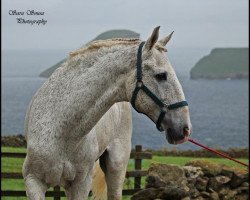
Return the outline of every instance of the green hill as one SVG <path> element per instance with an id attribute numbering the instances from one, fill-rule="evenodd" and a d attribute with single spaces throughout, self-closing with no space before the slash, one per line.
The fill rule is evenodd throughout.
<path id="1" fill-rule="evenodd" d="M 208 79 L 212 79 L 235 78 L 248 78 L 249 76 L 249 58 L 248 56 L 249 52 L 249 48 L 217 48 L 212 50 L 210 54 L 200 59 L 191 70 L 190 74 L 192 79 L 204 78 Z"/>
<path id="2" fill-rule="evenodd" d="M 107 31 L 103 33 L 102 33 L 92 40 L 93 41 L 97 40 L 101 40 L 115 38 L 139 38 L 140 36 L 140 34 L 132 31 L 130 30 L 120 29 L 118 30 L 113 30 Z"/>
<path id="3" fill-rule="evenodd" d="M 54 65 L 42 72 L 41 72 L 39 76 L 41 77 L 48 78 L 61 64 L 66 61 L 66 58 L 58 62 Z"/>
<path id="4" fill-rule="evenodd" d="M 121 29 L 123 30 L 113 30 L 107 31 L 103 33 L 102 33 L 92 40 L 93 41 L 97 40 L 101 40 L 115 38 L 139 38 L 140 36 L 140 34 L 129 30 Z M 66 61 L 66 58 L 65 58 L 49 68 L 44 71 L 38 76 L 43 77 L 48 78 L 62 63 Z"/>

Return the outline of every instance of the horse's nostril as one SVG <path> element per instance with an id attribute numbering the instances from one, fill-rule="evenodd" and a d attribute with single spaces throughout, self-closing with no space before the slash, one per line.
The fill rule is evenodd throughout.
<path id="1" fill-rule="evenodd" d="M 190 135 L 190 131 L 188 127 L 184 127 L 183 129 L 183 133 L 185 137 L 188 137 Z"/>

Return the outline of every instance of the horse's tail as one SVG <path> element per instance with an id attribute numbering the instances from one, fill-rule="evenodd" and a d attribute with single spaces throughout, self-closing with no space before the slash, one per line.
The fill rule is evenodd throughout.
<path id="1" fill-rule="evenodd" d="M 93 176 L 93 179 L 91 188 L 93 195 L 94 199 L 97 200 L 106 200 L 107 198 L 107 187 L 105 179 L 105 175 L 102 170 L 99 164 L 99 160 L 97 160 L 95 164 Z"/>

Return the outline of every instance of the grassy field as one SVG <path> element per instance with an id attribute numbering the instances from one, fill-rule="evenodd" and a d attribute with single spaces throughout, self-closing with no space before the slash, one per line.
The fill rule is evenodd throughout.
<path id="1" fill-rule="evenodd" d="M 153 156 L 153 160 L 143 160 L 142 167 L 144 170 L 148 169 L 150 164 L 154 162 L 170 164 L 175 164 L 183 166 L 187 162 L 195 158 L 185 157 L 157 156 Z M 2 163 L 1 168 L 2 172 L 21 172 L 22 165 L 24 159 L 20 158 L 1 158 Z M 24 184 L 23 180 L 2 179 L 1 184 L 2 191 L 3 190 L 24 190 Z M 223 164 L 231 166 L 236 166 L 241 167 L 236 163 L 232 162 L 232 161 L 221 158 L 205 158 L 212 161 L 213 161 L 217 163 Z M 2 152 L 25 152 L 27 151 L 23 148 L 3 147 L 1 148 Z M 124 189 L 132 188 L 134 183 L 133 182 L 133 178 L 130 178 L 125 181 L 124 185 Z M 127 170 L 129 171 L 134 169 L 134 160 L 130 160 L 128 166 Z M 3 200 L 27 199 L 25 198 L 9 197 L 5 197 L 1 199 L 5 199 Z M 248 159 L 238 159 L 246 163 L 248 162 Z M 143 178 L 142 182 L 143 187 L 145 183 L 145 178 Z M 123 200 L 125 200 L 129 199 L 129 197 L 124 197 Z M 53 198 L 49 198 L 47 199 L 51 199 Z"/>

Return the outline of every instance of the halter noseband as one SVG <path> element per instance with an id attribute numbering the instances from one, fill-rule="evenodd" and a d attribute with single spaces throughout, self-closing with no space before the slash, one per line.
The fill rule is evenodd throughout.
<path id="1" fill-rule="evenodd" d="M 163 131 L 163 129 L 161 126 L 161 124 L 165 116 L 166 113 L 167 112 L 162 109 L 164 108 L 168 108 L 166 109 L 171 110 L 179 108 L 184 106 L 188 106 L 188 105 L 187 101 L 182 101 L 172 104 L 168 105 L 166 104 L 155 95 L 148 87 L 143 84 L 142 77 L 142 49 L 145 42 L 141 42 L 137 53 L 137 61 L 136 65 L 137 69 L 137 79 L 136 86 L 133 92 L 131 100 L 131 103 L 134 109 L 139 113 L 142 113 L 136 109 L 135 102 L 138 94 L 140 90 L 143 90 L 146 94 L 148 96 L 161 108 L 161 110 L 160 114 L 156 123 L 156 126 L 159 131 Z"/>

